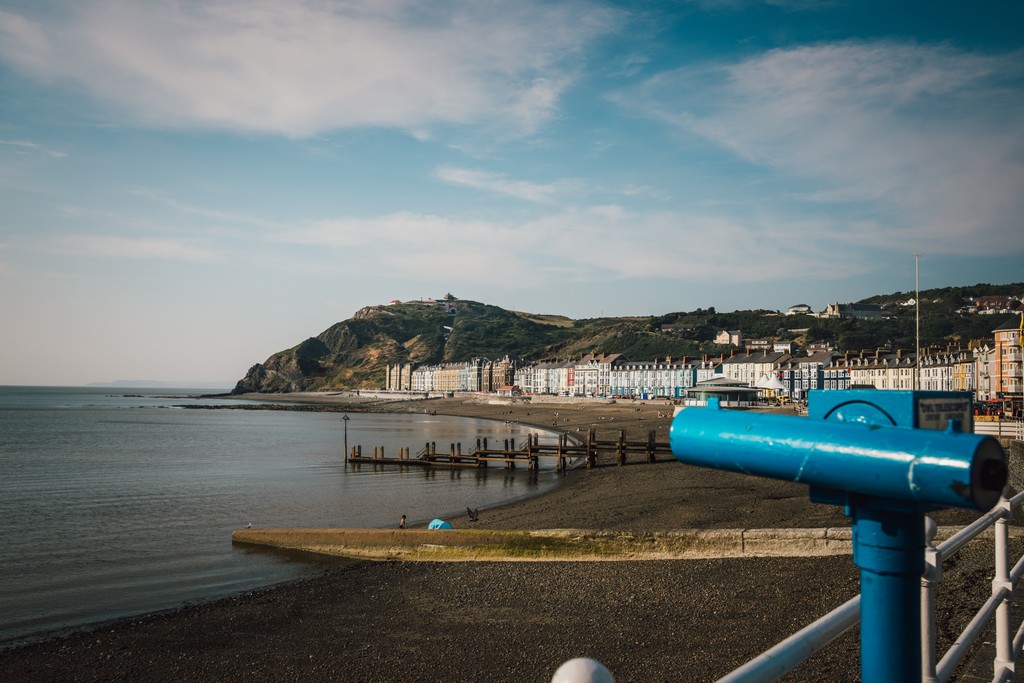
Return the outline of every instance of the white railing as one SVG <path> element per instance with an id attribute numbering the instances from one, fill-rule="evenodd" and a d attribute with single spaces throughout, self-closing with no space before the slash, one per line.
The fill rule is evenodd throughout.
<path id="1" fill-rule="evenodd" d="M 983 633 L 994 616 L 996 621 L 996 652 L 993 683 L 1013 680 L 1015 662 L 1024 646 L 1024 622 L 1013 635 L 1010 629 L 1010 606 L 1014 589 L 1024 572 L 1024 556 L 1010 569 L 1009 563 L 1009 522 L 1013 508 L 1024 502 L 1024 492 L 1008 500 L 1002 499 L 995 508 L 936 547 L 930 545 L 936 531 L 935 522 L 926 517 L 926 570 L 922 582 L 922 678 L 925 683 L 946 683 L 973 643 Z M 936 663 L 935 626 L 935 587 L 942 577 L 942 563 L 951 557 L 965 545 L 995 524 L 995 578 L 992 584 L 992 594 L 940 661 Z M 716 683 L 772 683 L 819 651 L 859 621 L 860 596 L 859 595 L 722 678 Z"/>
<path id="2" fill-rule="evenodd" d="M 1009 439 L 1024 440 L 1024 421 L 1020 420 L 1005 419 L 986 421 L 974 420 L 974 433 Z"/>
<path id="3" fill-rule="evenodd" d="M 934 536 L 934 524 L 929 518 L 926 530 L 930 546 L 926 549 L 926 570 L 922 582 L 922 662 L 923 680 L 927 683 L 946 683 L 974 641 L 983 633 L 994 616 L 996 625 L 995 653 L 993 682 L 1014 680 L 1015 663 L 1024 645 L 1024 623 L 1020 624 L 1015 634 L 1011 633 L 1010 610 L 1014 589 L 1024 574 L 1024 557 L 1020 558 L 1011 569 L 1009 555 L 1009 524 L 1013 508 L 1024 502 L 1024 492 L 1008 500 L 1003 498 L 993 509 L 937 547 L 931 547 L 931 540 Z M 942 563 L 988 528 L 994 525 L 995 569 L 991 595 L 940 661 L 935 661 L 935 625 L 934 592 L 942 577 Z"/>

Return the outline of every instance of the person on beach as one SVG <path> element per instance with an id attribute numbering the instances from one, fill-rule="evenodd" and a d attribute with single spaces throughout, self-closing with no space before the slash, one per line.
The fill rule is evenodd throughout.
<path id="1" fill-rule="evenodd" d="M 406 514 L 402 514 L 399 526 L 400 529 L 404 529 L 406 525 Z"/>

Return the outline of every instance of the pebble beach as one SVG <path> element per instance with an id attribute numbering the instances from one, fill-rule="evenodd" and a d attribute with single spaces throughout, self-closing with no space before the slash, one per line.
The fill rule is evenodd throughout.
<path id="1" fill-rule="evenodd" d="M 0 672 L 10 681 L 281 681 L 304 680 L 367 681 L 547 681 L 562 662 L 577 656 L 592 656 L 607 665 L 619 681 L 712 681 L 859 593 L 857 572 L 850 556 L 839 557 L 579 562 L 346 562 L 310 579 L 54 637 L 46 641 L 0 650 Z M 840 508 L 809 503 L 805 486 L 689 467 L 670 461 L 572 470 L 554 491 L 498 508 L 479 510 L 479 520 L 451 519 L 455 528 L 532 529 L 576 528 L 633 531 L 839 527 L 850 524 Z M 497 402 L 457 398 L 394 402 L 370 401 L 337 395 L 290 395 L 276 398 L 360 410 L 438 413 L 518 422 L 576 435 L 592 426 L 600 432 L 623 430 L 628 439 L 643 439 L 651 429 L 666 440 L 673 407 L 659 401 L 580 404 Z M 940 605 L 981 604 L 989 591 L 990 551 L 983 546 L 964 552 L 940 588 Z M 855 681 L 859 679 L 856 627 L 783 680 L 795 681 Z M 940 647 L 947 646 L 963 626 L 956 610 L 946 607 L 940 626 Z M 948 511 L 937 517 L 940 524 L 963 524 L 971 515 Z"/>

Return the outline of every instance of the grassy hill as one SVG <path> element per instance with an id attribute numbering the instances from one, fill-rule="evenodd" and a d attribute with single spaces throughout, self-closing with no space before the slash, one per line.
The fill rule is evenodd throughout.
<path id="1" fill-rule="evenodd" d="M 718 330 L 741 330 L 745 339 L 768 338 L 795 340 L 801 344 L 828 340 L 839 350 L 859 350 L 880 347 L 914 349 L 915 341 L 914 308 L 903 305 L 913 294 L 900 292 L 870 297 L 859 302 L 881 304 L 888 318 L 876 321 L 844 319 L 826 320 L 804 315 L 786 316 L 776 311 L 756 310 L 719 313 L 712 308 L 654 316 L 572 320 L 562 315 L 522 313 L 464 299 L 448 303 L 412 302 L 362 308 L 352 317 L 253 366 L 235 388 L 235 393 L 310 391 L 349 388 L 378 388 L 384 385 L 386 365 L 398 363 L 420 364 L 464 361 L 479 357 L 498 359 L 506 355 L 527 360 L 577 358 L 591 352 L 620 353 L 633 360 L 718 354 L 729 349 L 712 343 Z M 969 297 L 997 294 L 1024 296 L 1024 282 L 1008 285 L 978 285 L 921 291 L 921 344 L 941 347 L 991 337 L 991 331 L 1006 317 L 957 313 Z"/>

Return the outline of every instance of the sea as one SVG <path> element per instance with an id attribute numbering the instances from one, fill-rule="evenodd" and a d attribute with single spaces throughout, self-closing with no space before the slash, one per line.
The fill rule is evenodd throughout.
<path id="1" fill-rule="evenodd" d="M 205 601 L 322 573 L 331 566 L 331 560 L 231 543 L 231 531 L 246 527 L 395 527 L 404 513 L 412 525 L 536 495 L 557 486 L 560 475 L 553 471 L 405 468 L 343 464 L 343 441 L 362 445 L 364 456 L 382 445 L 389 456 L 407 446 L 413 455 L 429 441 L 445 452 L 453 442 L 468 450 L 483 436 L 498 444 L 508 437 L 520 443 L 537 430 L 516 424 L 425 414 L 348 413 L 347 427 L 340 413 L 229 409 L 253 402 L 227 397 L 201 397 L 203 392 L 186 389 L 0 387 L 0 647 L 35 640 L 85 626 Z M 540 431 L 542 443 L 556 438 Z"/>

